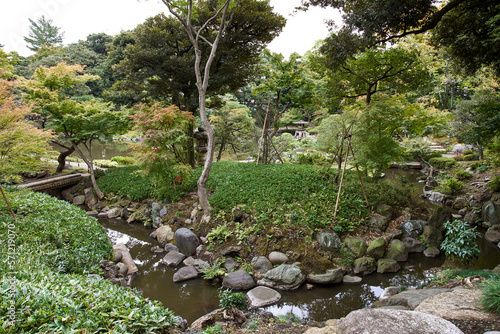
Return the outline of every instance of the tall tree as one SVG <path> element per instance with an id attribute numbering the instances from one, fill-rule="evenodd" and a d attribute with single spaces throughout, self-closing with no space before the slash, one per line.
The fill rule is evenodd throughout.
<path id="1" fill-rule="evenodd" d="M 344 24 L 340 32 L 357 32 L 361 37 L 363 47 L 395 40 L 410 35 L 422 34 L 432 30 L 434 39 L 438 45 L 450 48 L 453 58 L 458 60 L 464 67 L 471 71 L 475 71 L 483 65 L 491 65 L 500 74 L 500 61 L 497 55 L 500 53 L 500 43 L 498 43 L 498 34 L 500 27 L 500 6 L 497 0 L 451 0 L 443 1 L 421 0 L 408 0 L 404 1 L 392 0 L 355 0 L 351 1 L 341 0 L 301 0 L 304 7 L 314 6 L 331 7 L 342 10 Z"/>
<path id="2" fill-rule="evenodd" d="M 29 28 L 30 30 L 28 36 L 23 39 L 28 43 L 27 47 L 32 51 L 37 51 L 43 48 L 49 48 L 61 45 L 64 37 L 64 33 L 60 32 L 60 28 L 53 25 L 52 20 L 47 20 L 44 15 L 36 21 L 29 19 L 31 24 Z"/>

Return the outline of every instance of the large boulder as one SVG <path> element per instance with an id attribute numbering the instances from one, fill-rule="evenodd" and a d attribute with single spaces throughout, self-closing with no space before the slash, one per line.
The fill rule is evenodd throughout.
<path id="1" fill-rule="evenodd" d="M 372 231 L 381 233 L 385 232 L 389 224 L 390 220 L 391 219 L 378 214 L 377 214 L 370 217 L 369 222 L 370 227 Z"/>
<path id="2" fill-rule="evenodd" d="M 393 207 L 389 205 L 385 204 L 378 204 L 376 208 L 376 212 L 386 218 L 391 219 L 394 211 Z"/>
<path id="3" fill-rule="evenodd" d="M 247 296 L 250 302 L 251 307 L 262 307 L 274 304 L 278 302 L 282 297 L 280 293 L 270 288 L 262 286 L 258 286 L 247 292 Z"/>
<path id="4" fill-rule="evenodd" d="M 175 267 L 179 265 L 186 257 L 184 254 L 176 251 L 171 251 L 162 259 L 162 263 L 163 263 L 168 266 L 172 266 Z"/>
<path id="5" fill-rule="evenodd" d="M 121 216 L 121 213 L 122 209 L 117 207 L 113 208 L 111 208 L 107 213 L 108 218 L 113 219 Z"/>
<path id="6" fill-rule="evenodd" d="M 333 269 L 327 270 L 325 274 L 308 274 L 306 278 L 308 282 L 316 284 L 334 284 L 341 283 L 344 275 L 344 270 L 340 268 L 336 268 L 338 269 Z"/>
<path id="7" fill-rule="evenodd" d="M 493 225 L 486 231 L 485 235 L 485 239 L 491 242 L 496 243 L 500 242 L 500 225 Z"/>
<path id="8" fill-rule="evenodd" d="M 419 220 L 411 220 L 401 224 L 401 228 L 405 237 L 418 238 L 423 232 L 423 228 L 425 224 L 425 221 Z"/>
<path id="9" fill-rule="evenodd" d="M 338 235 L 333 232 L 329 231 L 325 231 L 318 234 L 317 237 L 318 242 L 321 249 L 321 250 L 326 251 L 334 252 L 341 248 L 342 243 Z"/>
<path id="10" fill-rule="evenodd" d="M 235 290 L 247 290 L 252 288 L 256 285 L 252 277 L 246 272 L 242 270 L 237 270 L 239 271 L 232 272 L 226 275 L 223 280 L 222 285 L 225 287 Z"/>
<path id="11" fill-rule="evenodd" d="M 173 282 L 179 282 L 188 280 L 196 278 L 198 276 L 198 272 L 195 268 L 194 266 L 187 266 L 179 269 L 173 276 Z"/>
<path id="12" fill-rule="evenodd" d="M 424 252 L 425 248 L 425 246 L 419 241 L 413 238 L 407 237 L 405 238 L 403 238 L 402 242 L 404 243 L 409 254 L 410 253 L 420 253 Z"/>
<path id="13" fill-rule="evenodd" d="M 75 196 L 72 201 L 73 204 L 76 205 L 83 205 L 85 202 L 85 195 L 78 195 L 80 196 Z"/>
<path id="14" fill-rule="evenodd" d="M 94 195 L 93 188 L 89 187 L 91 188 L 88 188 L 84 189 L 85 203 L 88 207 L 92 207 L 97 204 L 97 201 Z"/>
<path id="15" fill-rule="evenodd" d="M 498 321 L 498 317 L 490 313 L 484 311 L 480 302 L 482 294 L 480 289 L 460 289 L 436 295 L 429 298 L 421 302 L 415 310 L 421 312 L 430 314 L 447 319 L 474 321 Z"/>
<path id="16" fill-rule="evenodd" d="M 196 254 L 196 249 L 199 244 L 199 240 L 197 236 L 190 230 L 186 228 L 179 228 L 175 233 L 175 238 L 177 246 L 180 252 L 188 256 L 192 256 Z"/>
<path id="17" fill-rule="evenodd" d="M 305 281 L 305 277 L 297 266 L 293 265 L 282 264 L 282 265 L 272 269 L 264 274 L 263 278 L 257 282 L 259 286 L 261 285 L 282 290 L 293 290 L 299 288 L 301 284 Z"/>
<path id="18" fill-rule="evenodd" d="M 492 225 L 500 224 L 500 205 L 492 203 L 493 202 L 487 202 L 483 205 L 482 210 L 482 220 L 491 224 Z"/>
<path id="19" fill-rule="evenodd" d="M 404 306 L 411 309 L 415 309 L 418 305 L 428 298 L 432 297 L 439 294 L 452 291 L 449 289 L 419 289 L 415 290 L 407 290 L 393 296 L 389 297 L 387 304 L 389 306 L 399 305 Z"/>
<path id="20" fill-rule="evenodd" d="M 361 257 L 365 255 L 367 250 L 367 245 L 366 241 L 362 238 L 345 238 L 344 242 L 346 245 L 352 252 L 356 257 Z"/>
<path id="21" fill-rule="evenodd" d="M 430 246 L 432 247 L 428 247 L 424 252 L 424 255 L 427 257 L 432 258 L 436 257 L 440 255 L 440 250 L 436 247 Z"/>
<path id="22" fill-rule="evenodd" d="M 389 250 L 387 253 L 386 257 L 389 258 L 393 259 L 397 261 L 406 261 L 408 258 L 408 252 L 404 243 L 400 240 L 395 239 L 391 241 Z"/>
<path id="23" fill-rule="evenodd" d="M 376 269 L 376 262 L 374 258 L 368 257 L 361 257 L 363 258 L 359 258 L 354 261 L 354 266 L 353 270 L 355 274 L 366 275 L 373 273 Z"/>
<path id="24" fill-rule="evenodd" d="M 452 323 L 439 317 L 424 313 L 411 311 L 382 309 L 362 309 L 349 313 L 340 323 L 338 329 L 338 334 L 364 333 L 377 334 L 400 334 L 404 333 L 419 334 L 463 334 L 463 332 Z"/>
<path id="25" fill-rule="evenodd" d="M 422 233 L 423 241 L 430 246 L 439 248 L 440 245 L 443 240 L 442 232 L 437 228 L 433 226 L 429 225 L 425 225 L 423 229 L 423 235 Z"/>
<path id="26" fill-rule="evenodd" d="M 440 206 L 438 206 L 432 210 L 427 222 L 427 225 L 433 226 L 434 227 L 441 231 L 443 231 L 443 224 L 452 219 L 452 213 L 449 208 Z"/>
<path id="27" fill-rule="evenodd" d="M 161 247 L 166 247 L 164 246 L 174 240 L 174 233 L 169 225 L 165 225 L 160 227 L 156 230 L 156 238 L 158 242 Z"/>
<path id="28" fill-rule="evenodd" d="M 254 273 L 263 274 L 272 269 L 273 267 L 272 263 L 271 263 L 267 257 L 263 256 L 257 256 L 259 257 L 254 257 L 251 261 L 251 263 Z"/>
<path id="29" fill-rule="evenodd" d="M 370 244 L 367 249 L 366 255 L 373 258 L 378 259 L 383 257 L 387 246 L 387 244 L 384 238 L 379 238 L 374 240 L 370 243 Z"/>
<path id="30" fill-rule="evenodd" d="M 387 258 L 382 258 L 377 261 L 377 272 L 380 273 L 385 273 L 389 272 L 393 273 L 399 271 L 400 267 L 397 261 Z"/>

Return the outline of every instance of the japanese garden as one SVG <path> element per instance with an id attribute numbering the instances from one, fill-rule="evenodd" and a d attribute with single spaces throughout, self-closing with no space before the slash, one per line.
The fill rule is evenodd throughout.
<path id="1" fill-rule="evenodd" d="M 0 46 L 0 332 L 7 333 L 452 333 L 480 334 L 500 332 L 500 33 L 500 3 L 492 0 L 395 1 L 379 0 L 302 0 L 295 13 L 336 8 L 343 23 L 326 22 L 330 34 L 303 55 L 272 52 L 267 46 L 284 30 L 288 18 L 276 11 L 269 0 L 161 0 L 164 10 L 131 29 L 112 35 L 97 31 L 74 43 L 64 44 L 64 31 L 47 16 L 30 20 L 29 33 L 23 38 L 32 55 L 24 56 Z"/>

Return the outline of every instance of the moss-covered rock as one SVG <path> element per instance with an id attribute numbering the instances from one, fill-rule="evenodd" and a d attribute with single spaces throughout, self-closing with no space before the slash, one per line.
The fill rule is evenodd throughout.
<path id="1" fill-rule="evenodd" d="M 390 248 L 387 254 L 387 258 L 389 258 L 398 261 L 406 261 L 408 258 L 408 252 L 404 243 L 400 240 L 394 239 L 396 240 L 392 240 L 390 244 Z"/>
<path id="2" fill-rule="evenodd" d="M 384 238 L 379 238 L 377 239 L 372 241 L 369 246 L 366 253 L 368 257 L 372 257 L 376 259 L 382 258 L 384 255 L 387 244 Z"/>
<path id="3" fill-rule="evenodd" d="M 424 226 L 424 227 L 422 236 L 423 240 L 427 245 L 439 248 L 440 245 L 443 240 L 442 232 L 438 229 L 433 226 L 428 225 Z"/>
<path id="4" fill-rule="evenodd" d="M 396 260 L 388 258 L 382 258 L 377 261 L 377 272 L 379 273 L 383 273 L 392 272 L 390 273 L 397 272 L 401 268 Z"/>
<path id="5" fill-rule="evenodd" d="M 361 257 L 365 255 L 368 247 L 366 241 L 362 238 L 347 238 L 343 241 L 346 245 L 353 253 L 356 257 Z"/>
<path id="6" fill-rule="evenodd" d="M 368 257 L 361 257 L 363 258 L 359 258 L 354 261 L 354 268 L 353 270 L 355 274 L 363 275 L 367 275 L 373 273 L 376 269 L 376 262 L 374 258 Z"/>

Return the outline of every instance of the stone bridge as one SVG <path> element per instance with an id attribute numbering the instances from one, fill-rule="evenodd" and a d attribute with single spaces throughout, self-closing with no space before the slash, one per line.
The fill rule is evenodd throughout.
<path id="1" fill-rule="evenodd" d="M 80 174 L 71 174 L 62 176 L 58 176 L 37 181 L 21 184 L 17 186 L 24 188 L 29 188 L 35 191 L 45 191 L 52 190 L 60 188 L 65 188 L 72 185 L 76 184 L 82 180 L 83 180 L 89 176 L 89 174 L 78 173 Z"/>

